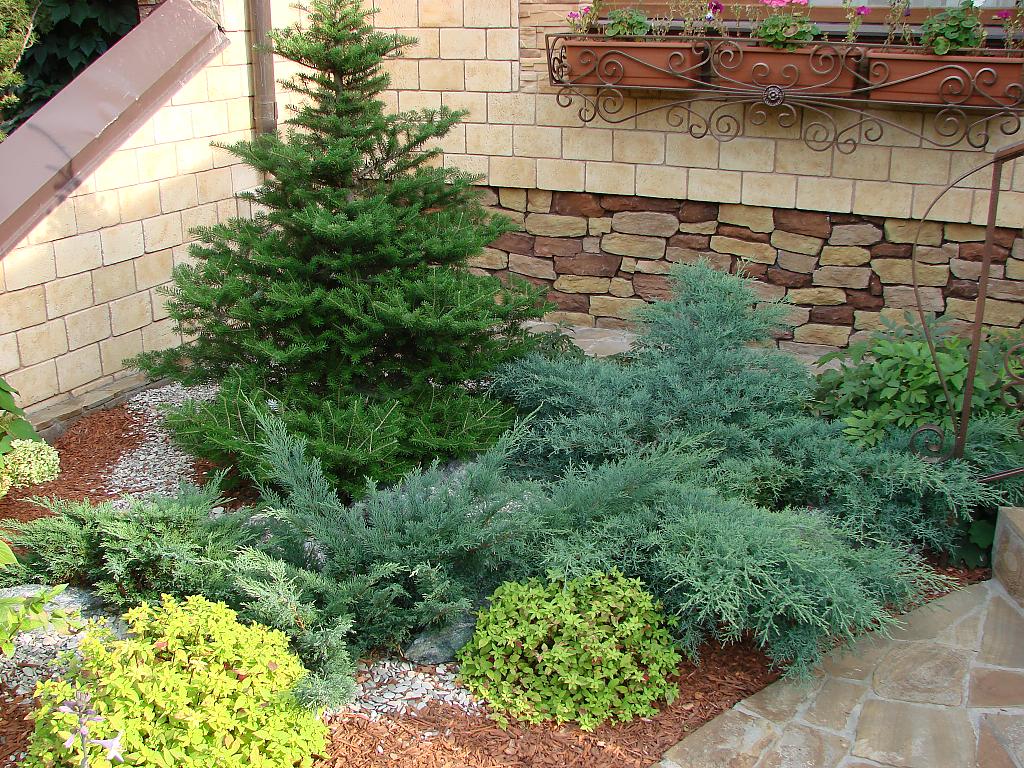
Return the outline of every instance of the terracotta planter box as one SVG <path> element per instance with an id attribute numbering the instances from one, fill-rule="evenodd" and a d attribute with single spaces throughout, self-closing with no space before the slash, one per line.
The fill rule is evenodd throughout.
<path id="1" fill-rule="evenodd" d="M 773 86 L 800 95 L 826 94 L 832 96 L 849 94 L 857 85 L 856 65 L 860 55 L 858 50 L 825 43 L 788 51 L 764 46 L 724 43 L 716 49 L 713 59 L 713 77 L 722 88 L 763 90 Z"/>
<path id="2" fill-rule="evenodd" d="M 1024 87 L 1021 82 L 1024 71 L 1024 58 L 1003 56 L 939 56 L 928 53 L 912 53 L 900 51 L 868 50 L 867 56 L 868 97 L 872 100 L 907 103 L 952 106 L 962 105 L 995 107 L 1024 105 Z"/>
<path id="3" fill-rule="evenodd" d="M 561 80 L 567 84 L 664 89 L 694 88 L 701 86 L 701 66 L 709 47 L 704 43 L 688 41 L 639 41 L 620 39 L 564 39 L 565 67 Z"/>

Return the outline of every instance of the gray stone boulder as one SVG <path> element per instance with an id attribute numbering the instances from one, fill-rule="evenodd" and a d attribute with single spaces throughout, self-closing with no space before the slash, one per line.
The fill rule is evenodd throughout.
<path id="1" fill-rule="evenodd" d="M 428 629 L 420 633 L 405 650 L 405 659 L 417 664 L 443 664 L 453 661 L 458 651 L 470 641 L 474 632 L 476 620 L 474 616 L 467 613 L 460 616 L 444 626 Z"/>

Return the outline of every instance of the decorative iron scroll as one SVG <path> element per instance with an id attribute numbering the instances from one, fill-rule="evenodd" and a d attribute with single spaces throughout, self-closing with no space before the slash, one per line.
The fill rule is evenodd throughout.
<path id="1" fill-rule="evenodd" d="M 732 38 L 643 38 L 620 40 L 593 35 L 547 35 L 549 81 L 560 88 L 556 98 L 562 107 L 575 108 L 583 123 L 597 119 L 615 124 L 657 111 L 665 111 L 668 126 L 684 130 L 696 139 L 710 136 L 725 142 L 743 135 L 749 126 L 762 126 L 772 122 L 781 129 L 795 128 L 806 145 L 813 150 L 852 153 L 860 144 L 880 142 L 888 129 L 912 134 L 926 145 L 943 148 L 965 144 L 983 150 L 996 135 L 1013 136 L 1021 129 L 1024 112 L 1024 56 L 1015 52 L 976 52 L 972 55 L 949 57 L 922 56 L 919 49 L 825 42 L 792 52 L 759 46 L 753 40 Z M 935 117 L 923 128 L 889 114 L 893 109 L 930 108 Z M 631 99 L 641 91 L 657 91 L 658 103 Z"/>

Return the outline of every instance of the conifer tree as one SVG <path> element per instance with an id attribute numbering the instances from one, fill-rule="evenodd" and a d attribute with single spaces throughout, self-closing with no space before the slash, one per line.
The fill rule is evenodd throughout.
<path id="1" fill-rule="evenodd" d="M 389 466 L 432 456 L 463 453 L 500 431 L 493 422 L 503 413 L 463 387 L 522 351 L 528 343 L 521 321 L 540 315 L 537 296 L 523 285 L 509 285 L 468 271 L 466 260 L 509 228 L 508 220 L 490 215 L 480 204 L 470 175 L 440 165 L 437 144 L 465 114 L 444 107 L 389 114 L 381 98 L 390 81 L 381 64 L 415 40 L 375 30 L 359 0 L 312 0 L 305 23 L 271 33 L 273 51 L 302 67 L 283 86 L 299 98 L 283 131 L 224 147 L 267 177 L 263 186 L 241 196 L 252 203 L 255 214 L 197 230 L 198 242 L 192 248 L 193 263 L 176 267 L 166 306 L 177 327 L 191 342 L 180 348 L 141 355 L 135 362 L 152 375 L 173 377 L 184 382 L 231 380 L 220 397 L 256 388 L 288 409 L 301 411 L 313 445 L 346 434 L 345 474 L 387 476 Z M 202 450 L 204 435 L 225 448 L 225 424 L 198 424 L 232 408 L 193 411 L 189 446 Z M 358 454 L 366 444 L 378 452 L 364 462 Z M 388 438 L 377 440 L 362 433 L 376 429 Z M 390 458 L 380 461 L 385 446 L 390 446 Z"/>

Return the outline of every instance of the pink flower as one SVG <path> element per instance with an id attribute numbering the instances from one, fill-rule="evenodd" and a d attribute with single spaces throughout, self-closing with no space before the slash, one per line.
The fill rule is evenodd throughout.
<path id="1" fill-rule="evenodd" d="M 592 10 L 591 6 L 587 6 L 580 9 L 580 13 L 583 14 L 589 14 Z"/>
<path id="2" fill-rule="evenodd" d="M 721 13 L 724 9 L 723 3 L 718 0 L 711 0 L 708 5 L 709 11 L 713 14 L 717 14 Z"/>
<path id="3" fill-rule="evenodd" d="M 856 14 L 859 16 L 867 16 L 870 12 L 869 7 L 863 5 L 856 8 Z"/>
<path id="4" fill-rule="evenodd" d="M 1012 11 L 1008 9 L 1004 9 L 996 12 L 995 14 L 996 18 L 1003 20 L 1009 19 L 1013 15 Z"/>

